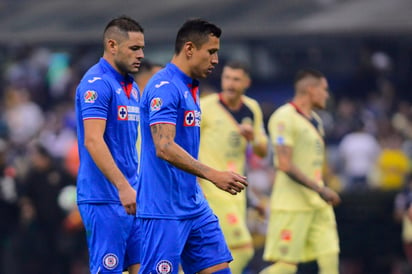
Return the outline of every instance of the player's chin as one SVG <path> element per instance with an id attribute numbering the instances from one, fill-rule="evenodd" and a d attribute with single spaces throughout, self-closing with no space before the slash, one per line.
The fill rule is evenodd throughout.
<path id="1" fill-rule="evenodd" d="M 133 70 L 135 72 L 139 71 L 140 67 L 140 63 L 133 63 L 131 66 L 131 70 Z"/>
<path id="2" fill-rule="evenodd" d="M 138 72 L 139 70 L 139 66 L 132 66 L 131 68 L 130 66 L 129 73 L 134 74 Z"/>
<path id="3" fill-rule="evenodd" d="M 204 72 L 203 72 L 199 78 L 202 78 L 203 79 L 208 77 L 211 73 L 212 72 L 206 71 Z"/>

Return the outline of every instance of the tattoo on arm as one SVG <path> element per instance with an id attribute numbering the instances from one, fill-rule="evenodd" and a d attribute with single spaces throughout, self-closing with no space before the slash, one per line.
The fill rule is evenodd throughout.
<path id="1" fill-rule="evenodd" d="M 155 145 L 158 156 L 159 157 L 173 165 L 185 171 L 200 177 L 205 178 L 204 175 L 209 169 L 209 168 L 198 161 L 194 158 L 186 151 L 184 149 L 174 142 L 175 132 L 175 126 L 167 124 L 156 124 L 151 126 L 151 131 L 153 140 Z"/>

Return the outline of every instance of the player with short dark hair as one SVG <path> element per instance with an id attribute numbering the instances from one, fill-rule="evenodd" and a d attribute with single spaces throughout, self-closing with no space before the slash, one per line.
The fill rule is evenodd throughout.
<path id="1" fill-rule="evenodd" d="M 263 125 L 263 117 L 261 109 L 257 101 L 245 95 L 245 91 L 249 88 L 251 81 L 248 66 L 242 62 L 236 61 L 230 61 L 224 65 L 221 77 L 222 92 L 202 97 L 201 104 L 202 111 L 201 132 L 201 138 L 199 156 L 200 161 L 217 169 L 227 169 L 242 174 L 246 173 L 246 152 L 250 144 L 254 153 L 263 158 L 267 152 L 267 138 Z M 230 264 L 232 273 L 241 274 L 254 254 L 252 238 L 246 223 L 246 212 L 247 206 L 246 191 L 234 196 L 218 190 L 207 181 L 200 179 L 200 184 L 211 207 L 219 219 L 227 243 L 234 259 Z"/>
<path id="2" fill-rule="evenodd" d="M 140 260 L 140 244 L 136 213 L 136 193 L 138 162 L 136 148 L 137 132 L 139 117 L 139 104 L 140 92 L 130 73 L 137 73 L 143 56 L 144 40 L 143 29 L 138 22 L 128 17 L 123 16 L 114 19 L 107 24 L 104 33 L 104 51 L 103 56 L 98 63 L 93 66 L 86 72 L 77 88 L 75 103 L 80 164 L 77 182 L 77 203 L 85 226 L 89 251 L 91 273 L 122 273 L 123 268 L 129 268 L 129 273 L 137 273 Z"/>
<path id="3" fill-rule="evenodd" d="M 224 239 L 217 219 L 210 208 L 197 182 L 197 176 L 208 180 L 219 188 L 232 194 L 236 194 L 243 190 L 247 184 L 245 177 L 229 171 L 219 171 L 203 164 L 197 160 L 199 145 L 201 112 L 199 104 L 199 79 L 206 78 L 213 70 L 218 61 L 218 54 L 221 30 L 213 24 L 201 19 L 193 19 L 185 22 L 177 34 L 175 53 L 170 63 L 151 78 L 142 95 L 141 113 L 142 150 L 138 194 L 138 215 L 145 240 L 142 246 L 141 268 L 139 273 L 178 273 L 180 262 L 185 273 L 230 273 L 228 265 L 232 258 Z"/>
<path id="4" fill-rule="evenodd" d="M 295 95 L 291 102 L 287 103 L 276 110 L 270 118 L 268 126 L 272 143 L 275 149 L 275 166 L 277 170 L 274 186 L 271 198 L 271 212 L 265 246 L 264 259 L 275 263 L 264 269 L 260 274 L 292 274 L 296 272 L 298 263 L 317 259 L 320 273 L 325 274 L 338 274 L 338 262 L 339 247 L 335 216 L 331 205 L 337 205 L 340 201 L 338 194 L 326 186 L 322 177 L 325 150 L 323 137 L 324 133 L 321 119 L 314 110 L 325 108 L 328 97 L 328 83 L 324 75 L 318 71 L 311 69 L 306 69 L 298 72 L 294 81 Z"/>

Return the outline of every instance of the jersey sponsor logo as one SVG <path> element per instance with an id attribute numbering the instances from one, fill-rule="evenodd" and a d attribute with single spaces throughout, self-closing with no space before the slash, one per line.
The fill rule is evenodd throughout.
<path id="1" fill-rule="evenodd" d="M 115 92 L 118 94 L 122 94 L 120 93 L 124 90 L 122 88 L 118 88 L 118 90 L 117 88 Z"/>
<path id="2" fill-rule="evenodd" d="M 119 106 L 118 107 L 118 120 L 125 121 L 139 121 L 140 119 L 140 108 L 136 106 L 129 106 L 121 105 Z"/>
<path id="3" fill-rule="evenodd" d="M 157 111 L 161 109 L 162 103 L 162 99 L 158 97 L 151 99 L 150 107 L 151 111 Z"/>
<path id="4" fill-rule="evenodd" d="M 200 113 L 199 111 L 191 110 L 189 111 L 185 111 L 183 125 L 187 127 L 192 127 L 196 126 L 199 127 L 200 125 Z"/>
<path id="5" fill-rule="evenodd" d="M 96 100 L 98 96 L 97 92 L 93 90 L 87 90 L 84 94 L 84 102 L 87 103 L 94 103 Z"/>
<path id="6" fill-rule="evenodd" d="M 173 267 L 171 262 L 167 260 L 162 260 L 158 262 L 156 266 L 156 270 L 158 274 L 165 274 L 172 273 Z"/>
<path id="7" fill-rule="evenodd" d="M 90 83 L 92 83 L 98 80 L 101 80 L 103 78 L 99 77 L 94 77 L 91 79 L 87 81 Z"/>
<path id="8" fill-rule="evenodd" d="M 155 85 L 155 88 L 159 88 L 164 85 L 169 84 L 169 81 L 161 81 L 160 83 Z"/>
<path id="9" fill-rule="evenodd" d="M 118 263 L 118 258 L 115 254 L 111 253 L 107 253 L 103 258 L 103 265 L 106 269 L 111 270 L 115 269 L 117 267 Z"/>

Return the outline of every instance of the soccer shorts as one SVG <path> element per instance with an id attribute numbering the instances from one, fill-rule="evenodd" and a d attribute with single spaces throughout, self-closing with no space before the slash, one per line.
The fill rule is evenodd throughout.
<path id="1" fill-rule="evenodd" d="M 215 203 L 212 205 L 211 201 L 209 201 L 214 213 L 218 216 L 220 225 L 222 230 L 225 237 L 226 242 L 230 248 L 244 245 L 249 243 L 252 244 L 252 238 L 246 223 L 246 204 L 240 205 L 233 202 L 229 201 L 227 203 L 220 201 L 220 204 Z"/>
<path id="2" fill-rule="evenodd" d="M 403 218 L 402 227 L 402 239 L 404 243 L 411 243 L 412 241 L 412 222 L 407 215 L 406 213 Z"/>
<path id="3" fill-rule="evenodd" d="M 195 273 L 207 268 L 224 262 L 228 262 L 232 261 L 232 256 L 226 244 L 216 216 L 210 211 L 205 214 L 194 218 L 182 220 L 162 219 L 148 219 L 144 218 L 140 219 L 140 225 L 142 236 L 146 240 L 142 241 L 141 254 L 142 254 L 140 273 L 178 273 L 179 269 L 179 263 L 181 263 L 184 273 Z"/>
<path id="4" fill-rule="evenodd" d="M 246 221 L 246 192 L 239 193 L 236 195 L 232 195 L 216 188 L 216 186 L 205 180 L 201 180 L 200 182 L 206 198 L 215 215 L 217 216 L 227 244 L 231 248 L 253 243 Z"/>
<path id="5" fill-rule="evenodd" d="M 339 252 L 339 243 L 335 215 L 332 207 L 329 206 L 324 208 L 308 211 L 293 211 L 275 210 L 271 212 L 268 228 L 264 253 L 263 258 L 268 261 L 282 261 L 294 263 L 310 261 L 316 259 L 319 255 Z"/>
<path id="6" fill-rule="evenodd" d="M 133 215 L 128 215 L 121 204 L 99 204 L 79 204 L 79 210 L 85 227 L 88 247 L 89 251 L 89 256 L 90 270 L 92 274 L 101 273 L 120 273 L 129 266 L 135 264 L 140 263 L 140 234 L 137 217 Z"/>

